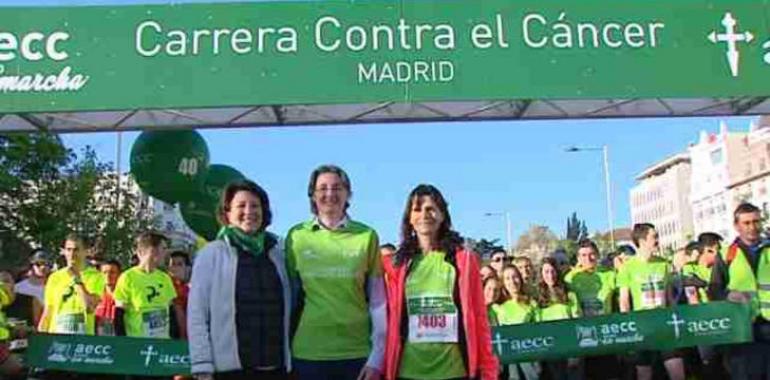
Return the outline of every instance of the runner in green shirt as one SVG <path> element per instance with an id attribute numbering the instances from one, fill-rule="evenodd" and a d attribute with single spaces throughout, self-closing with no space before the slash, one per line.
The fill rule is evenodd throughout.
<path id="1" fill-rule="evenodd" d="M 698 289 L 698 303 L 710 303 L 709 290 L 713 286 L 712 277 L 714 265 L 721 250 L 722 237 L 718 234 L 710 232 L 706 232 L 699 235 L 697 241 L 699 254 L 696 262 L 691 268 L 685 267 L 685 273 L 693 276 L 706 283 L 706 286 Z M 723 366 L 722 353 L 714 346 L 706 346 L 702 345 L 697 347 L 700 358 L 702 362 L 701 373 L 710 375 L 710 378 L 723 378 L 727 375 L 725 366 Z"/>
<path id="2" fill-rule="evenodd" d="M 86 266 L 85 258 L 88 251 L 84 239 L 76 234 L 70 234 L 65 239 L 62 252 L 66 260 L 66 267 L 51 274 L 46 283 L 44 294 L 45 306 L 38 325 L 38 331 L 51 333 L 91 335 L 95 334 L 95 323 L 94 310 L 99 301 L 105 286 L 104 278 L 99 272 Z"/>
<path id="3" fill-rule="evenodd" d="M 604 268 L 598 265 L 598 259 L 599 253 L 598 248 L 594 242 L 588 239 L 578 241 L 577 260 L 577 265 L 565 276 L 565 280 L 570 290 L 576 294 L 582 315 L 588 317 L 606 315 L 613 312 L 613 301 L 617 292 L 615 271 L 609 268 Z M 620 377 L 620 365 L 615 355 L 583 357 L 585 377 L 589 379 L 615 379 Z"/>
<path id="4" fill-rule="evenodd" d="M 493 305 L 492 309 L 497 317 L 497 321 L 499 325 L 511 325 L 534 322 L 538 312 L 536 304 L 532 298 L 523 289 L 524 283 L 520 273 L 516 267 L 512 265 L 508 265 L 502 269 L 502 275 L 505 301 L 501 304 L 497 305 Z"/>
<path id="5" fill-rule="evenodd" d="M 564 277 L 569 289 L 576 294 L 582 315 L 586 317 L 604 315 L 612 313 L 612 302 L 616 292 L 616 275 L 613 270 L 598 266 L 598 249 L 593 241 L 587 239 L 578 242 L 577 265 Z"/>
<path id="6" fill-rule="evenodd" d="M 513 265 L 506 265 L 502 271 L 502 275 L 504 295 L 505 301 L 501 304 L 492 306 L 492 310 L 496 317 L 497 324 L 501 326 L 506 325 L 512 325 L 535 322 L 537 316 L 539 312 L 535 301 L 524 289 L 524 281 L 517 267 Z M 533 380 L 538 379 L 540 370 L 539 363 L 535 362 L 519 362 L 513 364 L 503 365 L 503 379 L 516 379 Z"/>
<path id="7" fill-rule="evenodd" d="M 173 300 L 177 295 L 171 279 L 168 274 L 158 269 L 159 262 L 164 259 L 166 239 L 162 235 L 151 232 L 146 232 L 141 234 L 135 239 L 136 253 L 139 259 L 139 264 L 123 272 L 118 279 L 113 295 L 116 305 L 116 334 L 133 337 L 170 338 L 170 312 Z M 173 309 L 175 313 L 183 313 L 177 304 Z"/>
<path id="8" fill-rule="evenodd" d="M 347 214 L 351 192 L 350 178 L 340 167 L 325 165 L 314 170 L 309 181 L 308 194 L 314 219 L 294 226 L 289 232 L 286 241 L 287 268 L 299 299 L 295 313 L 296 324 L 292 347 L 295 371 L 300 379 L 360 380 L 379 379 L 383 366 L 385 344 L 386 300 L 377 233 L 370 227 L 350 219 Z"/>
<path id="9" fill-rule="evenodd" d="M 484 301 L 487 308 L 487 313 L 490 326 L 494 326 L 498 325 L 498 319 L 494 307 L 500 304 L 503 300 L 502 293 L 502 286 L 500 281 L 497 276 L 487 277 L 483 282 Z"/>
<path id="10" fill-rule="evenodd" d="M 712 232 L 700 233 L 697 240 L 700 254 L 697 260 L 698 269 L 696 273 L 700 279 L 707 283 L 707 288 L 701 289 L 700 296 L 701 303 L 706 303 L 710 301 L 709 290 L 712 286 L 712 280 L 713 270 L 717 257 L 720 253 L 723 239 L 720 235 Z"/>
<path id="11" fill-rule="evenodd" d="M 421 184 L 414 188 L 408 196 L 401 223 L 402 239 L 396 254 L 385 260 L 385 266 L 396 281 L 389 289 L 389 311 L 386 380 L 413 379 L 438 380 L 463 379 L 498 380 L 498 362 L 492 352 L 490 329 L 484 308 L 500 300 L 500 281 L 495 277 L 488 278 L 482 287 L 476 254 L 465 249 L 463 238 L 453 229 L 446 201 L 438 189 L 431 185 Z"/>
<path id="12" fill-rule="evenodd" d="M 675 289 L 675 294 L 679 303 L 685 302 L 688 304 L 697 304 L 707 302 L 708 298 L 706 292 L 706 288 L 710 279 L 711 273 L 711 268 L 700 265 L 699 260 L 701 248 L 698 242 L 689 242 L 684 249 L 686 259 L 679 272 L 678 277 L 681 282 L 680 288 Z"/>
<path id="13" fill-rule="evenodd" d="M 458 343 L 458 310 L 453 298 L 457 274 L 453 266 L 445 261 L 445 254 L 439 250 L 415 257 L 405 287 L 409 328 L 409 337 L 404 343 L 398 377 L 413 379 L 449 379 L 465 377 L 467 373 L 463 364 L 462 352 Z"/>
<path id="14" fill-rule="evenodd" d="M 566 319 L 579 318 L 581 315 L 577 299 L 574 293 L 569 291 L 559 273 L 558 264 L 553 258 L 545 258 L 541 267 L 541 279 L 538 285 L 538 306 L 539 310 L 537 320 L 540 322 L 545 322 Z"/>
<path id="15" fill-rule="evenodd" d="M 623 266 L 618 275 L 617 283 L 620 290 L 620 312 L 626 312 L 659 308 L 664 308 L 672 304 L 673 299 L 672 288 L 672 266 L 668 261 L 655 255 L 659 250 L 659 241 L 657 232 L 652 224 L 643 223 L 634 225 L 632 232 L 632 239 L 637 248 L 637 254 L 629 259 Z M 668 352 L 642 351 L 637 353 L 636 362 L 637 376 L 639 380 L 648 380 L 652 378 L 653 374 L 652 368 L 655 361 L 662 359 L 670 379 L 675 380 L 683 380 L 685 375 L 683 362 L 680 353 L 676 350 Z"/>
<path id="16" fill-rule="evenodd" d="M 569 292 L 559 273 L 558 264 L 553 258 L 548 257 L 544 259 L 541 268 L 541 278 L 538 284 L 538 298 L 537 296 L 538 307 L 537 322 L 547 322 L 565 319 L 580 318 L 580 312 L 575 293 Z M 545 370 L 551 379 L 565 379 L 579 370 L 578 366 L 580 362 L 575 358 L 570 358 L 566 360 L 552 360 L 543 362 L 544 372 Z"/>
<path id="17" fill-rule="evenodd" d="M 523 291 L 528 294 L 531 298 L 535 298 L 537 294 L 534 266 L 530 258 L 526 256 L 518 256 L 513 259 L 513 265 L 518 269 L 523 281 Z"/>

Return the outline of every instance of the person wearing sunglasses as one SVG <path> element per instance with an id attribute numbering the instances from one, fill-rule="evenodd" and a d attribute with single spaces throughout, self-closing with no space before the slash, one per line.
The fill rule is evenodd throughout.
<path id="1" fill-rule="evenodd" d="M 508 258 L 505 250 L 499 249 L 492 253 L 490 265 L 495 271 L 498 277 L 502 277 L 502 270 L 506 262 L 510 262 L 510 258 Z"/>
<path id="2" fill-rule="evenodd" d="M 17 283 L 14 290 L 16 294 L 28 295 L 34 297 L 42 307 L 44 300 L 44 291 L 45 283 L 51 269 L 51 263 L 47 253 L 43 249 L 39 249 L 34 252 L 30 258 L 30 268 L 25 279 Z"/>

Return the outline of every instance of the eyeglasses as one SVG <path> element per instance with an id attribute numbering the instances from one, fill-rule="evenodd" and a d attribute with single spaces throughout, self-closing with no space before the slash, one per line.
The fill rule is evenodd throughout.
<path id="1" fill-rule="evenodd" d="M 35 262 L 31 264 L 34 266 L 39 266 L 37 267 L 45 266 L 45 267 L 49 266 L 49 264 L 45 262 Z"/>
<path id="2" fill-rule="evenodd" d="M 509 262 L 513 259 L 509 257 L 496 257 L 491 260 L 496 263 L 499 262 L 504 261 Z"/>

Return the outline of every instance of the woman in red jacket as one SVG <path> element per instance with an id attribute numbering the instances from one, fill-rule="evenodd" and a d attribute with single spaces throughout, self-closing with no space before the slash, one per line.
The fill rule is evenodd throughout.
<path id="1" fill-rule="evenodd" d="M 468 379 L 497 380 L 498 362 L 492 351 L 490 332 L 479 272 L 479 263 L 475 254 L 463 248 L 463 239 L 452 229 L 446 201 L 438 190 L 430 185 L 419 185 L 409 195 L 403 217 L 401 229 L 402 241 L 396 254 L 384 257 L 384 267 L 388 274 L 388 322 L 385 365 L 385 380 L 406 379 Z"/>

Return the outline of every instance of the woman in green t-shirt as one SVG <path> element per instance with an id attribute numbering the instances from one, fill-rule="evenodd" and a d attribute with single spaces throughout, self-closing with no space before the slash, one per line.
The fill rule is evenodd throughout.
<path id="1" fill-rule="evenodd" d="M 405 379 L 430 379 L 434 380 L 463 379 L 498 380 L 498 362 L 492 351 L 490 329 L 486 313 L 485 301 L 494 302 L 499 298 L 500 287 L 496 279 L 487 279 L 487 290 L 482 290 L 477 254 L 465 249 L 462 237 L 453 230 L 446 202 L 438 189 L 430 185 L 419 185 L 409 194 L 402 221 L 401 234 L 403 239 L 396 254 L 383 258 L 384 267 L 391 280 L 388 284 L 388 323 L 385 366 L 386 380 Z"/>
<path id="2" fill-rule="evenodd" d="M 566 286 L 559 272 L 557 262 L 551 258 L 547 258 L 543 260 L 540 272 L 541 276 L 538 286 L 538 294 L 537 301 L 539 309 L 538 318 L 539 322 L 544 322 L 575 318 L 580 317 L 579 309 L 576 297 L 574 293 L 568 291 Z M 545 361 L 543 366 L 550 379 L 560 379 L 567 378 L 568 367 L 573 368 L 578 365 L 578 361 L 574 359 L 567 360 Z"/>
<path id="3" fill-rule="evenodd" d="M 537 306 L 533 299 L 524 289 L 524 281 L 518 269 L 513 265 L 508 265 L 503 268 L 502 275 L 504 302 L 498 305 L 492 306 L 497 319 L 498 325 L 512 325 L 535 322 L 537 313 Z M 537 379 L 540 369 L 537 362 L 522 362 L 508 365 L 503 365 L 503 379 L 519 379 L 532 380 Z"/>
<path id="4" fill-rule="evenodd" d="M 515 266 L 510 265 L 503 268 L 502 272 L 503 292 L 504 302 L 498 305 L 492 306 L 496 314 L 500 325 L 510 325 L 534 322 L 537 311 L 536 305 L 528 293 L 524 292 L 524 282 L 520 273 Z"/>
<path id="5" fill-rule="evenodd" d="M 348 214 L 352 190 L 350 178 L 342 168 L 332 165 L 321 165 L 311 173 L 307 190 L 312 218 L 293 226 L 287 234 L 286 245 L 287 268 L 291 277 L 296 303 L 293 313 L 292 348 L 294 374 L 301 380 L 380 380 L 382 371 L 386 322 L 386 294 L 377 234 L 371 227 L 352 219 Z"/>
<path id="6" fill-rule="evenodd" d="M 494 307 L 500 304 L 503 300 L 502 285 L 500 280 L 494 275 L 483 280 L 483 288 L 484 300 L 487 310 L 490 326 L 494 326 L 498 325 L 498 319 Z"/>

